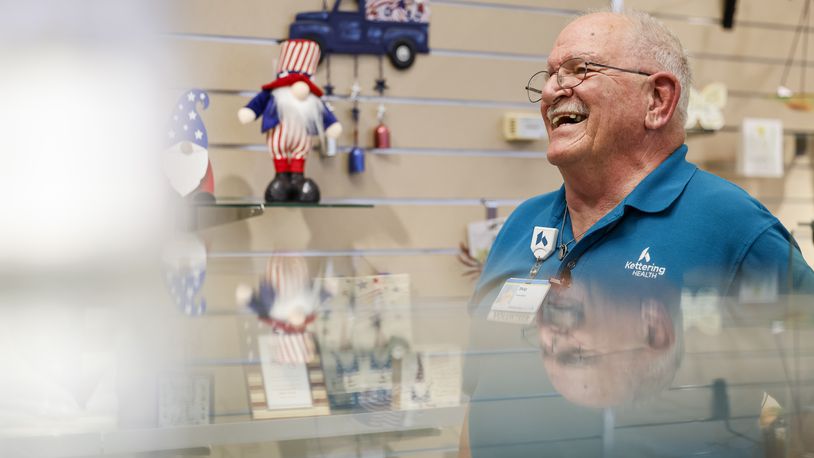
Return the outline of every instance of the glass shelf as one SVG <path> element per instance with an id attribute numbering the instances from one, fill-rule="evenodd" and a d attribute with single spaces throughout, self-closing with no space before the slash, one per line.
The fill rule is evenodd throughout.
<path id="1" fill-rule="evenodd" d="M 268 203 L 258 198 L 252 197 L 219 197 L 212 201 L 193 201 L 188 204 L 188 215 L 185 226 L 187 230 L 197 230 L 218 225 L 230 223 L 262 215 L 266 208 L 374 208 L 372 204 L 347 203 L 340 200 L 327 200 L 317 203 L 284 202 Z"/>
<path id="2" fill-rule="evenodd" d="M 23 455 L 2 455 L 7 456 L 45 456 L 52 458 L 158 452 L 171 452 L 188 456 L 209 456 L 212 447 L 233 444 L 245 444 L 308 438 L 323 438 L 392 432 L 432 430 L 444 425 L 459 425 L 463 420 L 465 406 L 399 411 L 337 414 L 319 417 L 308 417 L 188 426 L 168 428 L 120 429 L 105 432 L 7 438 L 0 440 L 0 451 L 17 452 Z"/>
<path id="3" fill-rule="evenodd" d="M 347 203 L 337 200 L 329 200 L 317 203 L 281 202 L 269 203 L 257 198 L 249 197 L 218 197 L 215 201 L 211 202 L 204 201 L 200 202 L 192 202 L 192 207 L 205 208 L 253 208 L 258 207 L 262 208 L 279 207 L 306 208 L 373 208 L 373 204 L 361 204 Z"/>
<path id="4" fill-rule="evenodd" d="M 409 347 L 391 368 L 392 398 L 404 403 L 404 386 L 419 387 L 418 366 L 436 391 L 452 378 L 461 395 L 456 405 L 414 408 L 374 401 L 331 409 L 330 415 L 251 420 L 252 384 L 248 371 L 262 366 L 257 336 L 269 334 L 252 315 L 224 308 L 213 320 L 186 319 L 170 307 L 117 308 L 101 315 L 79 307 L 66 310 L 48 324 L 60 340 L 34 354 L 42 318 L 15 312 L 4 322 L 24 357 L 26 371 L 12 371 L 21 365 L 3 367 L 8 374 L 42 375 L 20 399 L 30 403 L 51 394 L 56 399 L 91 399 L 90 407 L 109 394 L 117 402 L 97 411 L 72 405 L 73 426 L 62 422 L 60 417 L 21 415 L 28 403 L 15 403 L 0 439 L 0 456 L 26 457 L 127 456 L 324 456 L 322 449 L 349 443 L 373 444 L 382 456 L 448 456 L 456 451 L 465 415 L 469 415 L 476 458 L 524 446 L 523 453 L 510 456 L 542 456 L 528 451 L 577 449 L 571 456 L 655 456 L 670 447 L 688 456 L 711 450 L 732 456 L 753 456 L 758 442 L 767 440 L 757 426 L 762 398 L 769 392 L 784 409 L 780 421 L 793 426 L 795 412 L 809 412 L 812 377 L 812 304 L 808 299 L 789 310 L 764 304 L 684 308 L 674 330 L 681 341 L 681 360 L 667 385 L 643 385 L 634 377 L 611 378 L 621 364 L 638 370 L 637 360 L 658 357 L 654 350 L 635 347 L 593 356 L 598 363 L 559 367 L 546 365 L 538 327 L 491 322 L 471 313 L 461 299 L 415 297 L 403 305 L 391 305 L 377 327 L 357 302 L 349 316 L 338 300 L 315 324 L 324 380 L 341 381 L 337 356 L 358 353 L 366 392 L 372 392 L 370 379 L 375 332 L 404 336 Z M 173 396 L 163 395 L 160 382 L 171 374 L 206 380 L 209 423 L 158 426 L 161 410 L 197 405 L 184 395 L 192 390 L 167 390 Z M 665 390 L 657 396 L 636 399 L 636 404 L 601 406 L 581 404 L 582 391 L 567 391 L 573 377 L 587 384 L 596 380 L 621 381 L 623 388 Z M 60 366 L 51 367 L 48 357 L 79 364 L 84 353 L 97 358 L 115 377 L 115 386 L 95 382 L 93 366 L 75 372 L 87 377 L 70 386 L 51 376 L 62 374 Z M 601 336 L 612 345 L 638 326 L 641 315 L 620 304 L 615 310 L 615 320 L 583 333 L 586 339 Z M 91 329 L 106 329 L 105 334 L 86 339 L 88 318 L 101 321 Z M 385 296 L 357 294 L 371 301 L 368 311 L 384 304 Z M 338 384 L 326 389 L 328 396 L 347 394 L 352 390 Z M 432 357 L 453 356 L 461 378 L 449 371 L 451 359 Z M 593 320 L 602 310 L 585 308 L 585 320 Z M 351 350 L 343 349 L 341 330 L 346 328 Z M 263 450 L 264 454 L 227 454 L 242 449 Z M 18 389 L 24 378 L 8 376 Z M 91 387 L 90 397 L 73 387 Z M 96 342 L 98 350 L 78 344 Z M 614 364 L 601 364 L 606 354 Z M 419 352 L 425 365 L 417 366 Z M 595 374 L 581 379 L 585 370 Z M 800 434 L 790 426 L 788 435 Z"/>

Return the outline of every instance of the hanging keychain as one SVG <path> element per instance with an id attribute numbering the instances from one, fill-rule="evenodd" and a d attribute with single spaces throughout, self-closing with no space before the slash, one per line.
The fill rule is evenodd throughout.
<path id="1" fill-rule="evenodd" d="M 377 116 L 378 124 L 374 132 L 374 147 L 378 149 L 385 148 L 390 148 L 390 131 L 387 125 L 384 124 L 384 118 L 386 110 L 384 104 L 380 102 L 377 112 Z M 379 64 L 379 77 L 376 81 L 375 90 L 378 92 L 380 99 L 384 96 L 384 92 L 387 88 L 386 81 L 383 76 L 383 56 L 379 56 L 378 62 Z"/>
<path id="2" fill-rule="evenodd" d="M 814 108 L 811 95 L 805 92 L 806 72 L 807 65 L 801 65 L 800 86 L 798 93 L 786 86 L 787 82 L 797 49 L 802 34 L 802 49 L 801 62 L 806 63 L 808 56 L 809 24 L 810 20 L 812 0 L 805 0 L 802 11 L 787 59 L 785 63 L 780 85 L 777 89 L 777 94 L 778 98 L 784 101 L 787 107 L 797 110 L 804 111 L 810 111 Z"/>
<path id="3" fill-rule="evenodd" d="M 355 174 L 364 172 L 365 168 L 364 155 L 364 151 L 359 145 L 359 104 L 360 86 L 358 80 L 358 56 L 354 56 L 354 82 L 352 87 L 350 96 L 353 106 L 352 110 L 353 130 L 353 146 L 349 155 L 349 174 Z"/>

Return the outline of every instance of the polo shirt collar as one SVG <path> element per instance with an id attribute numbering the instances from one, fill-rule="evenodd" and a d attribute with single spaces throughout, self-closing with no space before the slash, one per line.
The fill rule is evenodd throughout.
<path id="1" fill-rule="evenodd" d="M 644 212 L 655 213 L 662 211 L 671 205 L 683 191 L 686 185 L 697 170 L 697 166 L 685 160 L 688 148 L 685 144 L 679 147 L 664 161 L 637 185 L 631 193 L 612 211 L 597 223 L 596 227 L 622 216 L 625 207 L 632 207 Z M 561 224 L 566 204 L 564 183 L 556 192 L 555 202 L 552 215 L 555 224 Z M 592 233 L 594 228 L 592 227 L 588 234 Z"/>
<path id="2" fill-rule="evenodd" d="M 686 161 L 687 146 L 683 144 L 678 148 L 664 161 L 637 185 L 634 189 L 621 203 L 625 206 L 632 207 L 644 212 L 653 213 L 663 211 L 668 207 L 678 198 L 697 169 L 695 165 Z"/>

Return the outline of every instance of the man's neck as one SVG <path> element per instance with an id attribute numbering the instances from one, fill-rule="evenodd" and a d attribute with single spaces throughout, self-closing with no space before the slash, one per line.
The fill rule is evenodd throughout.
<path id="1" fill-rule="evenodd" d="M 675 149 L 666 148 L 653 152 L 645 151 L 611 156 L 611 161 L 604 164 L 597 164 L 593 167 L 576 164 L 572 167 L 560 167 L 565 184 L 566 203 L 569 211 L 573 234 L 580 236 L 627 197 L 644 178 L 661 164 Z"/>

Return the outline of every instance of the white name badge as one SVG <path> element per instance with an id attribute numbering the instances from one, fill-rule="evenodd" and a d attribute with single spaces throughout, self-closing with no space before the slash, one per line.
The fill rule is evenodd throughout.
<path id="1" fill-rule="evenodd" d="M 532 279 L 510 278 L 505 282 L 491 307 L 487 319 L 491 321 L 524 324 L 528 324 L 533 321 L 539 308 L 542 304 L 550 288 L 550 281 Z"/>

